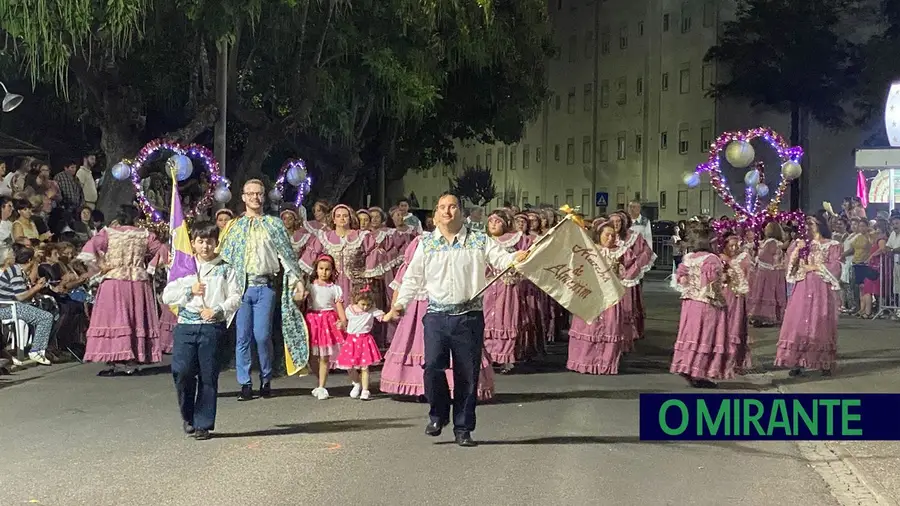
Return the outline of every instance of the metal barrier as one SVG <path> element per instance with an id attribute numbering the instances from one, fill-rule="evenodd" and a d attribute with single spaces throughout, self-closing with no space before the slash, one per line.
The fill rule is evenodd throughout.
<path id="1" fill-rule="evenodd" d="M 876 302 L 878 303 L 878 311 L 874 314 L 873 318 L 878 318 L 885 314 L 895 313 L 900 311 L 900 295 L 894 293 L 894 289 L 896 278 L 900 272 L 897 272 L 893 254 L 882 254 L 881 257 L 879 276 L 879 288 Z"/>
<path id="2" fill-rule="evenodd" d="M 654 252 L 657 256 L 656 260 L 654 264 L 654 268 L 664 270 L 671 270 L 673 265 L 674 257 L 674 242 L 671 236 L 652 236 L 652 247 Z"/>

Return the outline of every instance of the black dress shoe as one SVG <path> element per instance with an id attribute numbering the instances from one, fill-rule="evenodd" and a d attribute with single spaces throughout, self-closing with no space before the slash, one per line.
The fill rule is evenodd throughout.
<path id="1" fill-rule="evenodd" d="M 202 429 L 200 429 L 195 432 L 194 438 L 197 440 L 207 440 L 211 438 L 211 436 L 210 431 Z"/>
<path id="2" fill-rule="evenodd" d="M 443 427 L 447 425 L 447 423 L 432 422 L 427 423 L 425 430 L 425 434 L 433 437 L 440 436 L 442 432 Z"/>
<path id="3" fill-rule="evenodd" d="M 269 398 L 272 396 L 270 382 L 265 382 L 261 387 L 259 392 L 259 396 L 262 398 Z"/>
<path id="4" fill-rule="evenodd" d="M 474 447 L 478 445 L 472 438 L 470 432 L 459 432 L 455 434 L 455 440 L 458 445 L 462 447 Z"/>
<path id="5" fill-rule="evenodd" d="M 191 423 L 186 421 L 183 421 L 183 430 L 185 434 L 191 435 L 195 433 L 195 430 Z"/>
<path id="6" fill-rule="evenodd" d="M 254 398 L 252 389 L 252 385 L 243 385 L 241 388 L 241 392 L 238 397 L 238 401 L 246 401 L 253 400 Z"/>

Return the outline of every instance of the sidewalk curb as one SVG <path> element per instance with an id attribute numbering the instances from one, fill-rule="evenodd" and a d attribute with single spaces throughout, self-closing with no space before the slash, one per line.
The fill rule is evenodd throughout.
<path id="1" fill-rule="evenodd" d="M 857 464 L 856 460 L 848 450 L 832 442 L 822 441 L 795 441 L 801 455 L 823 480 L 829 488 L 832 496 L 843 506 L 898 506 L 898 504 L 876 480 L 866 477 Z M 789 388 L 779 384 L 776 391 L 787 394 L 792 393 Z"/>

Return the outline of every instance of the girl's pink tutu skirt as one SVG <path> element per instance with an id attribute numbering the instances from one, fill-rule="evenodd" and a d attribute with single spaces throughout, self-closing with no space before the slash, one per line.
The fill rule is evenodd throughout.
<path id="1" fill-rule="evenodd" d="M 326 356 L 335 357 L 339 352 L 344 339 L 344 333 L 337 326 L 338 319 L 336 311 L 332 310 L 326 311 L 309 311 L 305 314 L 305 318 L 309 334 L 309 351 L 310 355 L 322 357 Z"/>
<path id="2" fill-rule="evenodd" d="M 383 360 L 374 338 L 369 332 L 364 334 L 346 334 L 345 340 L 341 346 L 337 361 L 337 367 L 341 369 L 362 369 L 379 363 Z"/>

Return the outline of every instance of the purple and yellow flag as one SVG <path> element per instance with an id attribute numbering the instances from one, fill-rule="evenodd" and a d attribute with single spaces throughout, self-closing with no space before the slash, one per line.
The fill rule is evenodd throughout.
<path id="1" fill-rule="evenodd" d="M 198 276 L 197 265 L 192 253 L 189 232 L 185 221 L 176 178 L 173 173 L 172 177 L 173 181 L 169 228 L 170 232 L 171 248 L 170 262 L 168 276 L 168 282 L 189 276 Z M 177 308 L 171 307 L 174 313 L 178 313 Z"/>

